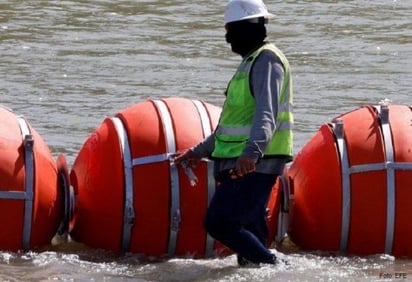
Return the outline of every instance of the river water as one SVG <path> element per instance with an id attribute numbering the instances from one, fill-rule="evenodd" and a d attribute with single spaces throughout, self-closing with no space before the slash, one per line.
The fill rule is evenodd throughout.
<path id="1" fill-rule="evenodd" d="M 199 99 L 221 106 L 224 98 L 223 92 L 240 59 L 225 42 L 222 15 L 226 1 L 144 0 L 140 1 L 80 0 L 24 0 L 0 0 L 0 103 L 25 116 L 46 141 L 54 155 L 65 153 L 70 167 L 86 138 L 108 116 L 112 116 L 124 108 L 151 98 L 180 97 Z M 288 56 L 293 69 L 295 94 L 295 152 L 299 151 L 316 132 L 321 124 L 340 114 L 367 104 L 375 104 L 386 98 L 397 104 L 411 104 L 412 67 L 412 1 L 408 0 L 302 1 L 267 1 L 268 9 L 277 15 L 268 27 L 269 38 Z M 277 251 L 278 257 L 287 259 L 288 265 L 281 264 L 275 267 L 237 268 L 234 255 L 224 258 L 196 260 L 188 258 L 175 258 L 159 262 L 148 261 L 136 255 L 117 256 L 100 250 L 91 250 L 75 244 L 64 245 L 37 252 L 0 252 L 0 281 L 212 281 L 383 281 L 412 280 L 412 262 L 381 254 L 367 257 L 339 256 L 285 250 Z"/>

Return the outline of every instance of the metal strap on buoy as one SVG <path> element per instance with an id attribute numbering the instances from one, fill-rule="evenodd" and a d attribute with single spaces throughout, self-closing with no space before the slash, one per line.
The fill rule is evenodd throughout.
<path id="1" fill-rule="evenodd" d="M 278 244 L 279 243 L 285 238 L 287 232 L 289 221 L 289 209 L 290 211 L 289 202 L 292 198 L 293 200 L 293 195 L 290 194 L 290 184 L 287 172 L 284 172 L 283 174 L 279 176 L 280 185 L 281 193 L 281 200 L 280 211 L 278 215 L 278 223 L 276 235 L 275 240 Z"/>
<path id="2" fill-rule="evenodd" d="M 213 162 L 209 160 L 208 162 L 207 160 L 208 178 L 208 185 L 207 183 L 208 191 L 208 196 L 207 200 L 208 206 L 209 206 L 215 191 L 216 185 L 215 181 L 214 174 Z M 214 245 L 215 241 L 213 237 L 206 233 L 206 243 L 205 254 L 208 258 L 209 257 L 213 256 L 214 252 Z"/>
<path id="3" fill-rule="evenodd" d="M 128 136 L 123 124 L 119 118 L 112 117 L 111 120 L 115 127 L 119 140 L 120 147 L 122 152 L 122 156 L 124 168 L 125 184 L 125 198 L 123 220 L 123 227 L 122 250 L 123 252 L 127 252 L 129 250 L 131 238 L 131 234 L 135 216 L 135 213 L 133 205 L 133 177 L 131 156 L 131 152 L 128 139 Z"/>
<path id="4" fill-rule="evenodd" d="M 203 136 L 206 137 L 212 134 L 212 128 L 210 123 L 210 119 L 206 109 L 203 103 L 198 100 L 192 100 L 192 101 L 197 109 L 201 120 L 202 128 L 203 132 Z M 213 166 L 213 162 L 207 160 L 208 180 L 208 185 L 207 183 L 208 190 L 208 197 L 207 202 L 209 207 L 212 198 L 215 191 L 216 184 L 215 182 Z M 214 250 L 214 245 L 215 241 L 214 238 L 207 233 L 205 251 L 205 255 L 208 257 L 212 257 Z"/>
<path id="5" fill-rule="evenodd" d="M 170 211 L 170 232 L 168 246 L 168 255 L 174 255 L 175 253 L 180 221 L 181 221 L 180 208 L 180 186 L 178 170 L 176 166 L 171 160 L 171 155 L 176 152 L 175 135 L 173 129 L 172 118 L 166 104 L 161 100 L 152 100 L 152 101 L 158 112 L 163 128 L 167 149 L 166 153 L 135 158 L 132 158 L 127 132 L 121 120 L 116 117 L 111 118 L 116 130 L 119 140 L 123 156 L 125 180 L 125 189 L 126 191 L 123 228 L 122 251 L 126 252 L 130 249 L 130 244 L 133 224 L 135 217 L 135 213 L 133 203 L 133 172 L 132 170 L 134 166 L 149 164 L 166 161 L 169 161 L 170 165 L 171 202 Z M 211 134 L 211 123 L 205 107 L 200 101 L 192 100 L 197 109 L 201 120 L 204 137 Z M 213 175 L 213 168 L 208 161 L 208 203 L 213 195 L 215 185 Z M 214 240 L 207 234 L 206 253 L 213 253 Z"/>
<path id="6" fill-rule="evenodd" d="M 331 124 L 335 135 L 339 153 L 341 163 L 342 185 L 342 226 L 341 231 L 340 250 L 345 251 L 347 247 L 349 233 L 350 219 L 350 213 L 351 199 L 350 195 L 351 191 L 350 182 L 350 174 L 348 156 L 346 143 L 343 134 L 343 120 L 337 120 L 335 124 Z"/>
<path id="7" fill-rule="evenodd" d="M 395 224 L 395 195 L 396 191 L 395 186 L 395 170 L 412 170 L 412 163 L 400 163 L 394 161 L 394 150 L 392 140 L 392 134 L 389 119 L 389 109 L 387 104 L 383 104 L 374 107 L 377 111 L 380 122 L 384 143 L 385 157 L 385 163 L 377 163 L 357 165 L 349 167 L 347 148 L 343 130 L 344 125 L 342 120 L 338 120 L 332 126 L 335 135 L 341 163 L 342 183 L 342 222 L 340 248 L 341 252 L 347 250 L 350 223 L 351 189 L 350 175 L 354 173 L 358 173 L 383 170 L 387 170 L 387 197 L 386 226 L 385 249 L 385 253 L 391 254 L 393 245 Z"/>
<path id="8" fill-rule="evenodd" d="M 385 153 L 386 159 L 385 167 L 387 171 L 387 209 L 386 224 L 385 247 L 385 254 L 392 254 L 393 238 L 394 234 L 395 218 L 395 171 L 393 166 L 394 162 L 393 144 L 392 139 L 392 135 L 389 123 L 389 110 L 387 105 L 382 105 L 382 107 L 374 107 L 377 109 L 380 119 L 384 142 Z"/>
<path id="9" fill-rule="evenodd" d="M 26 176 L 25 179 L 25 208 L 24 217 L 23 240 L 23 248 L 28 249 L 30 245 L 31 230 L 32 222 L 33 205 L 34 191 L 34 158 L 33 149 L 34 141 L 32 136 L 28 125 L 25 119 L 21 117 L 18 117 L 18 120 L 22 135 L 23 139 L 24 150 L 25 166 L 25 172 Z"/>
<path id="10" fill-rule="evenodd" d="M 34 189 L 34 160 L 33 149 L 34 141 L 32 136 L 28 125 L 26 120 L 22 117 L 17 117 L 17 119 L 20 129 L 22 137 L 22 141 L 24 147 L 25 175 L 24 191 L 0 191 L 0 198 L 3 199 L 25 200 L 24 217 L 22 243 L 23 249 L 29 249 L 30 245 L 31 230 L 32 222 L 33 207 Z"/>
<path id="11" fill-rule="evenodd" d="M 170 220 L 170 230 L 168 246 L 168 254 L 172 256 L 175 252 L 178 232 L 181 219 L 180 212 L 180 186 L 178 172 L 177 168 L 174 163 L 170 162 L 170 173 L 171 195 Z M 162 122 L 164 133 L 166 140 L 167 150 L 170 154 L 176 152 L 175 134 L 174 133 L 172 119 L 169 111 L 166 105 L 163 101 L 159 100 L 152 100 L 157 109 Z"/>

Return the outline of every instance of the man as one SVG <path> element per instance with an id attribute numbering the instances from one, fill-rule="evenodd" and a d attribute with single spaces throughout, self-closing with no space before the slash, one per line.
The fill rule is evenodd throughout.
<path id="1" fill-rule="evenodd" d="M 292 128 L 293 122 L 292 109 L 292 80 L 288 61 L 281 51 L 272 44 L 265 42 L 266 34 L 265 24 L 274 16 L 269 13 L 261 0 L 231 0 L 226 7 L 224 18 L 226 33 L 226 40 L 231 46 L 232 51 L 242 56 L 242 61 L 230 82 L 226 91 L 226 96 L 218 126 L 214 133 L 196 146 L 190 149 L 176 154 L 175 159 L 176 164 L 186 161 L 195 163 L 204 157 L 211 157 L 214 161 L 214 170 L 218 186 L 207 211 L 205 226 L 210 235 L 238 254 L 238 264 L 243 265 L 249 262 L 276 264 L 276 257 L 267 247 L 268 229 L 266 219 L 266 206 L 273 186 L 278 176 L 282 173 L 286 163 L 292 159 Z"/>

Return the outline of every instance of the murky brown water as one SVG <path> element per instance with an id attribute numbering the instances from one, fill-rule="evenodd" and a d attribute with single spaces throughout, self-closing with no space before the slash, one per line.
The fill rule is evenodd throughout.
<path id="1" fill-rule="evenodd" d="M 104 118 L 145 99 L 175 96 L 202 99 L 213 104 L 222 105 L 223 92 L 240 59 L 225 44 L 222 17 L 225 2 L 195 1 L 160 1 L 156 0 L 134 1 L 85 0 L 73 1 L 3 1 L 0 6 L 0 103 L 25 116 L 47 142 L 54 154 L 65 153 L 70 165 L 88 135 L 102 122 Z M 296 117 L 295 146 L 296 153 L 324 122 L 341 113 L 388 98 L 395 103 L 411 104 L 412 66 L 412 2 L 405 0 L 363 1 L 283 1 L 279 3 L 267 2 L 267 7 L 278 16 L 269 26 L 270 38 L 288 55 L 294 72 Z M 35 253 L 0 253 L 0 281 L 34 281 L 47 280 L 70 281 L 88 280 L 179 281 L 252 281 L 290 281 L 387 280 L 399 273 L 407 273 L 407 278 L 412 279 L 412 263 L 381 255 L 366 258 L 352 257 L 330 257 L 301 253 L 287 255 L 291 265 L 257 269 L 238 269 L 234 257 L 206 260 L 175 259 L 160 263 L 142 262 L 135 256 L 109 259 L 104 261 L 92 259 L 102 254 L 84 251 L 52 252 Z"/>

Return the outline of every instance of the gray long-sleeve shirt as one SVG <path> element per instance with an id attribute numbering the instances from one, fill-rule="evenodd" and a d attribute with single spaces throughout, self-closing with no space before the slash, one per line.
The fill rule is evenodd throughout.
<path id="1" fill-rule="evenodd" d="M 242 155 L 257 159 L 256 172 L 271 174 L 282 174 L 286 161 L 284 158 L 263 158 L 263 153 L 271 138 L 276 128 L 276 119 L 278 111 L 278 103 L 284 75 L 284 69 L 279 59 L 271 52 L 267 51 L 263 51 L 255 61 L 252 70 L 250 80 L 254 97 L 256 102 L 256 108 L 249 140 L 248 141 Z M 192 148 L 193 152 L 199 157 L 206 157 L 210 156 L 214 149 L 215 141 L 215 137 L 213 133 L 200 143 Z M 236 168 L 236 158 L 230 159 L 215 159 L 215 175 L 224 169 Z"/>

